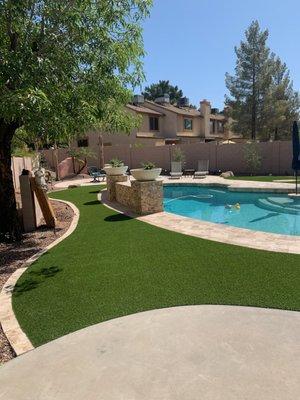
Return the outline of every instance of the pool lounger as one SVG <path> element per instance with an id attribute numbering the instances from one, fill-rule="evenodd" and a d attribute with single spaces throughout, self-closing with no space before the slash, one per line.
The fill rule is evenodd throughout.
<path id="1" fill-rule="evenodd" d="M 180 179 L 182 176 L 183 175 L 182 172 L 170 172 L 170 176 L 169 179 Z"/>
<path id="2" fill-rule="evenodd" d="M 202 178 L 202 179 L 206 177 L 209 173 L 208 168 L 209 170 L 209 160 L 199 160 L 198 163 L 198 170 L 196 171 L 195 172 L 193 177 L 196 178 Z"/>

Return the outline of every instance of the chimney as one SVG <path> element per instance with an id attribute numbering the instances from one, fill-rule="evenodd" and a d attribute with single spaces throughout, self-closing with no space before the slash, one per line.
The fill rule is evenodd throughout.
<path id="1" fill-rule="evenodd" d="M 204 137 L 208 137 L 210 134 L 210 122 L 211 106 L 210 102 L 207 100 L 205 99 L 200 102 L 200 112 L 203 118 L 203 131 Z"/>
<path id="2" fill-rule="evenodd" d="M 205 99 L 200 102 L 200 111 L 203 116 L 206 114 L 211 114 L 211 105 L 209 101 Z"/>

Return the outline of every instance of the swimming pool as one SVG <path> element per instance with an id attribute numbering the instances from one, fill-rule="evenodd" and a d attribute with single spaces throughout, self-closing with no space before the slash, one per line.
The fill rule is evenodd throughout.
<path id="1" fill-rule="evenodd" d="M 256 192 L 238 192 L 212 186 L 206 187 L 201 186 L 174 185 L 170 186 L 164 186 L 164 210 L 168 212 L 196 219 L 232 226 L 254 230 L 296 236 L 300 235 L 300 200 L 291 198 L 284 194 L 279 194 Z"/>

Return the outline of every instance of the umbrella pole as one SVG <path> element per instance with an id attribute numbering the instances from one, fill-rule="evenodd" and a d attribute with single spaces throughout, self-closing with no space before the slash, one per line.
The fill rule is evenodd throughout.
<path id="1" fill-rule="evenodd" d="M 298 193 L 298 171 L 296 168 L 296 196 Z"/>

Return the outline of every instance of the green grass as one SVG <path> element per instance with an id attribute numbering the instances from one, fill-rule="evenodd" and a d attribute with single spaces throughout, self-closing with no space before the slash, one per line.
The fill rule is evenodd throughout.
<path id="1" fill-rule="evenodd" d="M 194 304 L 226 304 L 300 310 L 300 256 L 260 251 L 204 240 L 157 228 L 143 222 L 120 215 L 97 202 L 95 187 L 83 187 L 55 193 L 51 196 L 73 202 L 80 210 L 80 222 L 75 232 L 33 264 L 21 278 L 13 294 L 13 307 L 20 324 L 34 345 L 39 345 L 73 331 L 99 322 L 137 312 L 164 307 Z"/>
<path id="2" fill-rule="evenodd" d="M 287 181 L 291 180 L 295 181 L 295 177 L 293 176 L 275 176 L 271 175 L 273 176 L 236 176 L 227 178 L 225 179 L 236 180 L 243 180 L 254 181 L 267 182 L 271 182 L 279 180 L 287 180 Z"/>

